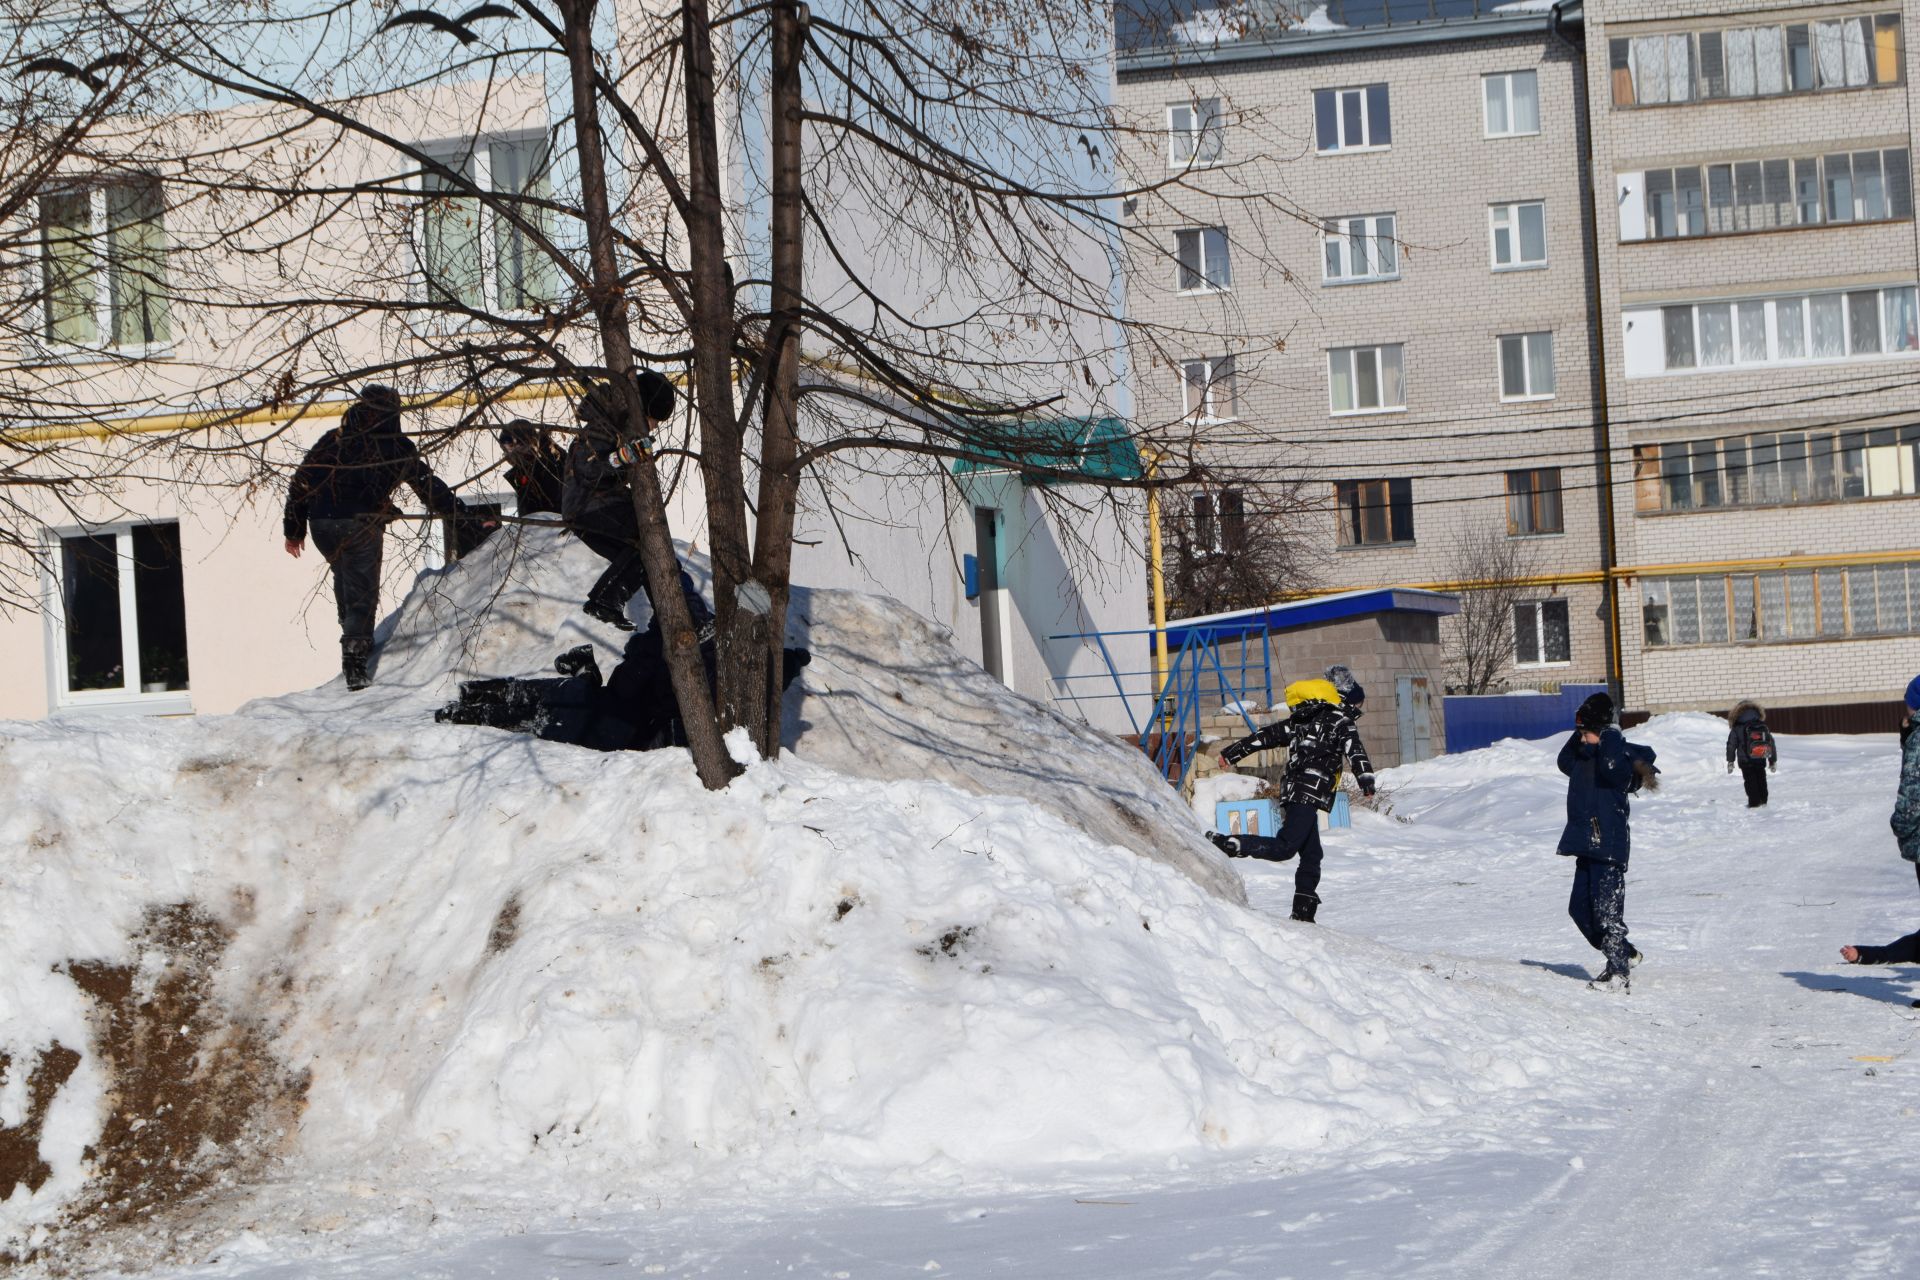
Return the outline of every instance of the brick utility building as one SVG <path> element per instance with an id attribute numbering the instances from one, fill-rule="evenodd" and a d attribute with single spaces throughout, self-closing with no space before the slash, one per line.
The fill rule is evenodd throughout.
<path id="1" fill-rule="evenodd" d="M 1116 100 L 1141 140 L 1126 166 L 1160 186 L 1130 203 L 1129 314 L 1185 333 L 1192 350 L 1139 353 L 1139 413 L 1210 448 L 1209 483 L 1190 499 L 1224 555 L 1273 492 L 1290 493 L 1293 528 L 1318 551 L 1322 588 L 1409 585 L 1464 591 L 1472 614 L 1472 542 L 1503 541 L 1519 553 L 1506 686 L 1612 678 L 1631 708 L 1722 708 L 1741 696 L 1806 709 L 1892 701 L 1920 665 L 1916 280 L 1920 275 L 1911 187 L 1909 5 L 1675 0 L 1349 0 L 1230 9 L 1154 0 L 1117 21 Z"/>

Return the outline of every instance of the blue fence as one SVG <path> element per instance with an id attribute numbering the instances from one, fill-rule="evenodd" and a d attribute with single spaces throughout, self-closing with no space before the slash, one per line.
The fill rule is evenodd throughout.
<path id="1" fill-rule="evenodd" d="M 1443 701 L 1447 753 L 1455 753 L 1482 748 L 1504 738 L 1534 739 L 1570 732 L 1577 707 L 1591 694 L 1605 690 L 1605 684 L 1565 684 L 1558 694 L 1523 695 L 1447 696 Z"/>

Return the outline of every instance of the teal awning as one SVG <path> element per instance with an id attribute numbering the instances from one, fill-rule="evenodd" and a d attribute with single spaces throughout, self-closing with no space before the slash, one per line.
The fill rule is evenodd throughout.
<path id="1" fill-rule="evenodd" d="M 1143 479 L 1144 469 L 1125 420 L 1113 417 L 1068 417 L 1052 419 L 1009 422 L 982 432 L 979 457 L 956 459 L 951 470 L 956 477 L 995 473 L 1017 473 L 1027 485 L 1071 483 L 1078 479 L 1093 483 Z"/>

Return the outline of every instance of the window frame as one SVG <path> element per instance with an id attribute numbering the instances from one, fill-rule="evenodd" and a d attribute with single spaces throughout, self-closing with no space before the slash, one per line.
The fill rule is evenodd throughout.
<path id="1" fill-rule="evenodd" d="M 1531 538 L 1565 536 L 1565 507 L 1562 467 L 1516 468 L 1505 473 L 1505 489 L 1509 538 Z M 1556 523 L 1554 528 L 1544 528 L 1542 516 L 1543 497 L 1552 494 Z M 1514 514 L 1522 502 L 1529 514 L 1526 523 L 1532 527 L 1524 528 Z M 1551 476 L 1551 487 L 1540 483 L 1541 478 Z M 1521 477 L 1526 477 L 1525 487 L 1516 486 Z"/>
<path id="2" fill-rule="evenodd" d="M 52 355 L 72 356 L 89 355 L 139 360 L 170 357 L 177 341 L 171 303 L 164 280 L 172 253 L 167 231 L 166 184 L 155 174 L 55 181 L 34 193 L 32 227 L 31 271 L 40 294 L 30 340 L 34 349 Z M 124 344 L 113 341 L 114 323 L 112 235 L 108 202 L 110 191 L 145 186 L 159 197 L 160 297 L 168 335 L 155 340 Z M 88 269 L 94 277 L 91 316 L 96 335 L 92 342 L 74 342 L 52 335 L 54 288 L 48 219 L 41 203 L 45 199 L 84 194 L 88 201 L 88 226 L 83 243 L 90 258 Z"/>
<path id="3" fill-rule="evenodd" d="M 1333 482 L 1337 548 L 1341 550 L 1372 550 L 1411 547 L 1416 545 L 1412 476 L 1397 477 L 1374 477 L 1338 480 Z M 1382 541 L 1363 540 L 1360 513 L 1368 509 L 1382 512 L 1388 536 Z M 1382 501 L 1367 503 L 1367 492 L 1378 485 L 1378 494 Z M 1394 536 L 1400 515 L 1404 515 L 1404 538 Z M 1355 523 L 1348 522 L 1351 514 Z"/>
<path id="4" fill-rule="evenodd" d="M 1550 264 L 1545 199 L 1530 199 L 1489 204 L 1489 249 L 1491 270 L 1497 273 L 1546 269 Z M 1522 210 L 1537 207 L 1540 211 L 1540 257 L 1536 262 L 1523 258 Z M 1500 232 L 1507 229 L 1515 260 L 1505 265 L 1500 262 L 1498 249 Z M 1505 229 L 1501 225 L 1500 214 L 1508 214 L 1509 224 Z"/>
<path id="5" fill-rule="evenodd" d="M 1483 139 L 1488 140 L 1540 136 L 1542 129 L 1537 68 L 1501 72 L 1483 73 L 1482 78 Z M 1492 127 L 1489 91 L 1494 81 L 1504 82 L 1503 92 L 1508 120 L 1510 125 L 1518 118 L 1515 109 L 1514 79 L 1521 76 L 1531 77 L 1534 84 L 1534 103 L 1535 127 L 1530 130 L 1509 129 L 1502 132 L 1495 132 Z"/>
<path id="6" fill-rule="evenodd" d="M 1167 168 L 1177 170 L 1211 167 L 1222 162 L 1224 151 L 1224 134 L 1222 100 L 1219 96 L 1197 97 L 1166 104 L 1165 115 L 1168 133 Z M 1183 129 L 1175 123 L 1174 112 L 1180 110 L 1189 111 L 1193 122 Z M 1183 138 L 1187 139 L 1188 155 L 1182 159 L 1178 143 Z M 1210 137 L 1212 155 L 1202 155 L 1208 148 L 1204 145 Z M 1207 104 L 1211 104 L 1210 110 L 1202 110 Z"/>
<path id="7" fill-rule="evenodd" d="M 1406 382 L 1405 342 L 1328 347 L 1328 400 L 1330 416 L 1345 417 L 1404 412 L 1406 408 Z M 1359 352 L 1374 352 L 1376 384 L 1382 395 L 1381 404 L 1369 407 L 1358 405 L 1358 366 L 1354 359 Z M 1345 354 L 1349 385 L 1355 392 L 1355 407 L 1344 409 L 1337 408 L 1334 397 L 1335 381 L 1332 368 L 1335 357 Z M 1383 352 L 1397 350 L 1396 362 L 1399 366 L 1400 402 L 1393 404 L 1386 403 L 1384 397 L 1387 381 L 1384 375 L 1386 364 Z"/>
<path id="8" fill-rule="evenodd" d="M 1225 293 L 1233 290 L 1231 243 L 1226 228 L 1221 226 L 1199 226 L 1175 229 L 1176 292 L 1184 296 Z M 1181 282 L 1188 268 L 1181 252 L 1181 236 L 1197 236 L 1199 284 L 1189 286 Z M 1209 279 L 1211 262 L 1207 249 L 1209 234 L 1217 234 L 1221 251 L 1220 258 L 1224 283 L 1215 284 Z"/>
<path id="9" fill-rule="evenodd" d="M 139 678 L 139 623 L 133 539 L 135 529 L 182 524 L 177 518 L 141 518 L 96 525 L 67 525 L 47 528 L 42 544 L 41 571 L 44 625 L 43 632 L 49 714 L 86 713 L 154 715 L 180 715 L 193 713 L 191 660 L 186 689 L 145 691 Z M 123 678 L 119 688 L 76 690 L 70 689 L 67 646 L 68 606 L 62 582 L 64 543 L 68 538 L 114 538 Z M 183 554 L 181 606 L 184 614 L 186 586 Z"/>
<path id="10" fill-rule="evenodd" d="M 1398 224 L 1396 212 L 1359 215 L 1347 215 L 1323 219 L 1320 226 L 1321 258 L 1324 286 L 1342 286 L 1386 282 L 1400 279 L 1401 256 L 1397 240 Z M 1329 249 L 1338 244 L 1342 265 L 1350 267 L 1352 258 L 1350 247 L 1353 236 L 1351 228 L 1356 224 L 1365 224 L 1368 228 L 1364 239 L 1376 248 L 1369 256 L 1370 264 L 1379 260 L 1377 248 L 1381 240 L 1380 224 L 1384 221 L 1391 225 L 1385 241 L 1394 247 L 1394 266 L 1391 273 L 1349 274 L 1334 276 L 1327 274 Z M 1337 225 L 1345 229 L 1336 234 L 1329 229 Z"/>
<path id="11" fill-rule="evenodd" d="M 1662 368 L 1654 376 L 1708 374 L 1784 366 L 1827 365 L 1865 361 L 1913 359 L 1920 356 L 1920 286 L 1896 285 L 1666 304 L 1659 306 L 1663 333 Z M 1840 354 L 1814 354 L 1816 300 L 1838 299 Z M 1703 311 L 1722 309 L 1728 313 L 1728 360 L 1711 364 L 1704 363 Z M 1763 306 L 1767 351 L 1762 359 L 1748 357 L 1740 323 L 1741 307 Z M 1873 295 L 1874 349 L 1856 349 L 1856 324 L 1860 298 Z M 1796 310 L 1799 355 L 1781 357 L 1782 309 L 1791 304 Z M 1690 364 L 1672 365 L 1674 320 L 1681 311 L 1688 316 L 1684 336 L 1690 340 Z M 1896 331 L 1908 334 L 1912 344 L 1889 350 Z M 1896 330 L 1896 319 L 1907 322 Z M 1905 293 L 1904 305 L 1895 299 Z"/>
<path id="12" fill-rule="evenodd" d="M 448 169 L 462 172 L 462 162 L 471 161 L 470 181 L 477 190 L 496 195 L 516 195 L 496 189 L 494 147 L 534 143 L 544 150 L 544 171 L 551 184 L 555 160 L 553 140 L 546 129 L 522 129 L 484 133 L 420 143 L 420 151 Z M 501 305 L 503 269 L 498 240 L 504 221 L 481 197 L 448 192 L 453 199 L 473 199 L 478 220 L 477 238 L 481 294 L 479 303 L 469 308 L 481 315 L 463 315 L 448 311 L 436 311 L 435 319 L 451 328 L 483 323 L 482 315 L 517 321 L 540 317 L 542 311 Z M 435 282 L 430 272 L 427 233 L 427 204 L 434 194 L 426 187 L 430 176 L 423 170 L 415 176 L 414 190 L 421 209 L 410 221 L 409 234 L 415 269 L 410 275 L 410 295 L 414 302 L 433 307 L 467 307 L 453 291 Z M 546 267 L 555 273 L 555 294 L 560 290 L 557 265 L 548 262 Z M 552 239 L 556 231 L 550 224 L 546 233 Z M 436 298 L 436 289 L 448 296 Z"/>
<path id="13" fill-rule="evenodd" d="M 1550 596 L 1537 599 L 1514 602 L 1512 660 L 1515 669 L 1529 671 L 1572 666 L 1571 615 L 1568 598 L 1564 596 Z M 1566 615 L 1565 635 L 1567 656 L 1563 658 L 1550 658 L 1547 641 L 1546 618 L 1547 608 L 1551 605 L 1558 605 L 1560 612 Z M 1536 653 L 1541 656 L 1531 662 L 1521 658 L 1518 614 L 1522 609 L 1531 612 Z"/>
<path id="14" fill-rule="evenodd" d="M 1384 80 L 1358 84 L 1314 89 L 1314 153 L 1319 157 L 1389 151 L 1392 146 L 1392 117 L 1390 84 Z M 1346 114 L 1342 107 L 1343 95 L 1358 94 L 1361 133 L 1369 140 L 1363 143 L 1349 143 L 1345 140 L 1346 128 Z M 1336 145 L 1323 148 L 1320 130 L 1320 104 L 1322 95 L 1330 95 L 1333 103 L 1333 119 Z M 1376 88 L 1380 91 L 1381 104 L 1385 107 L 1387 142 L 1372 142 L 1377 131 L 1373 122 L 1372 93 Z"/>
<path id="15" fill-rule="evenodd" d="M 1221 423 L 1238 421 L 1239 410 L 1235 356 L 1229 355 L 1194 357 L 1181 361 L 1177 371 L 1183 420 L 1204 423 Z M 1191 406 L 1188 402 L 1188 394 L 1196 385 L 1190 376 L 1190 371 L 1197 367 L 1204 367 L 1205 374 L 1200 402 Z M 1216 389 L 1225 386 L 1228 413 L 1223 414 L 1214 413 Z"/>
<path id="16" fill-rule="evenodd" d="M 1557 398 L 1557 371 L 1552 330 L 1500 334 L 1496 338 L 1496 379 L 1498 386 L 1498 397 L 1501 403 L 1521 403 L 1551 400 Z M 1517 394 L 1509 393 L 1506 383 L 1505 343 L 1516 341 L 1521 344 L 1521 368 L 1525 382 L 1525 390 Z M 1547 346 L 1547 371 L 1553 385 L 1543 392 L 1533 389 L 1533 349 L 1537 339 L 1544 339 Z"/>
<path id="17" fill-rule="evenodd" d="M 1906 84 L 1906 34 L 1902 10 L 1884 10 L 1794 21 L 1727 24 L 1694 29 L 1649 31 L 1609 38 L 1607 53 L 1611 107 L 1617 111 L 1667 106 L 1688 106 L 1900 87 Z M 1687 97 L 1643 101 L 1631 44 L 1641 39 L 1685 42 L 1688 60 Z M 1829 82 L 1820 66 L 1820 27 L 1839 27 L 1844 58 L 1846 24 L 1857 24 L 1864 32 L 1866 77 L 1861 83 L 1847 83 L 1844 66 L 1840 82 Z M 1733 93 L 1735 56 L 1728 36 L 1744 33 L 1755 86 L 1751 92 Z M 1759 31 L 1772 31 L 1776 37 L 1766 41 L 1778 55 L 1778 89 L 1762 89 L 1772 78 L 1761 76 Z M 1712 40 L 1719 72 L 1717 82 L 1705 56 L 1705 40 Z M 1807 83 L 1800 85 L 1795 63 L 1797 53 L 1805 56 Z M 1663 68 L 1663 80 L 1671 88 L 1672 75 Z M 1891 78 L 1881 76 L 1884 67 L 1893 70 Z M 1893 33 L 1883 48 L 1880 36 Z"/>
<path id="18" fill-rule="evenodd" d="M 1190 544 L 1195 560 L 1208 560 L 1233 554 L 1244 547 L 1246 514 L 1243 489 L 1229 484 L 1216 489 L 1196 491 L 1191 496 L 1189 512 L 1193 534 Z M 1209 536 L 1202 539 L 1203 528 Z"/>

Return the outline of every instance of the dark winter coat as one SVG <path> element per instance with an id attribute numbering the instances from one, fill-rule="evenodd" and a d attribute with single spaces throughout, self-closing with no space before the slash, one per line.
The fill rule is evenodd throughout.
<path id="1" fill-rule="evenodd" d="M 1627 742 L 1619 729 L 1611 726 L 1600 733 L 1598 744 L 1584 744 L 1578 731 L 1572 733 L 1558 755 L 1558 768 L 1568 777 L 1567 822 L 1557 850 L 1562 853 L 1625 866 L 1630 855 L 1629 794 L 1640 787 L 1643 775 L 1650 774 L 1656 755 L 1650 747 Z M 1642 763 L 1647 767 L 1644 771 L 1635 768 Z"/>
<path id="2" fill-rule="evenodd" d="M 561 513 L 568 522 L 580 519 L 589 511 L 612 504 L 632 505 L 631 489 L 624 472 L 613 464 L 610 457 L 620 442 L 610 425 L 583 421 L 567 452 L 561 498 Z"/>
<path id="3" fill-rule="evenodd" d="M 287 540 L 305 540 L 308 521 L 392 514 L 391 494 L 402 482 L 411 487 L 424 506 L 439 515 L 457 515 L 463 506 L 449 488 L 432 473 L 412 443 L 400 431 L 398 416 L 358 401 L 344 413 L 340 426 L 324 434 L 308 452 L 290 485 L 282 523 Z"/>
<path id="4" fill-rule="evenodd" d="M 1231 763 L 1256 752 L 1284 746 L 1289 750 L 1280 786 L 1280 800 L 1283 805 L 1305 803 L 1324 811 L 1331 810 L 1343 762 L 1350 762 L 1355 776 L 1366 789 L 1373 785 L 1373 771 L 1369 757 L 1358 735 L 1354 715 L 1342 707 L 1319 701 L 1300 702 L 1288 720 L 1269 725 L 1227 747 L 1221 754 Z"/>
<path id="5" fill-rule="evenodd" d="M 1777 763 L 1777 750 L 1773 737 L 1764 722 L 1764 709 L 1750 701 L 1741 701 L 1729 713 L 1730 730 L 1726 747 L 1726 759 L 1729 764 L 1737 763 L 1746 768 L 1763 764 L 1770 767 Z M 1755 747 L 1759 747 L 1759 754 L 1755 754 Z"/>
<path id="6" fill-rule="evenodd" d="M 517 512 L 522 517 L 544 513 L 560 514 L 562 507 L 562 495 L 564 483 L 565 458 L 558 450 L 547 448 L 538 451 L 530 467 L 509 466 L 506 478 L 516 498 Z"/>
<path id="7" fill-rule="evenodd" d="M 1902 762 L 1895 807 L 1889 821 L 1898 841 L 1901 854 L 1906 859 L 1920 863 L 1920 733 L 1913 724 L 1907 724 L 1901 730 Z"/>

